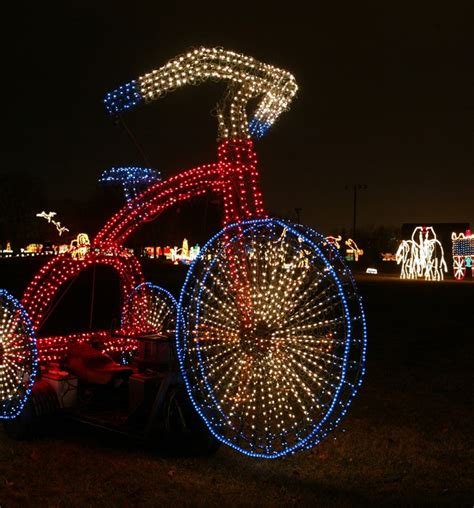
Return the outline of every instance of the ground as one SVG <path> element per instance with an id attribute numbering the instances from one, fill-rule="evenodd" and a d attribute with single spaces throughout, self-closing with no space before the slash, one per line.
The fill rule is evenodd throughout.
<path id="1" fill-rule="evenodd" d="M 444 505 L 472 505 L 474 501 L 474 467 L 472 415 L 472 359 L 474 355 L 472 312 L 474 283 L 443 283 L 411 282 L 375 277 L 359 277 L 359 287 L 365 301 L 369 331 L 369 343 L 367 373 L 363 386 L 341 427 L 313 450 L 275 461 L 249 459 L 223 446 L 211 458 L 165 457 L 121 439 L 76 427 L 64 428 L 52 435 L 35 441 L 13 442 L 0 432 L 0 503 L 1 507 L 20 506 L 116 507 L 127 506 L 294 506 Z"/>

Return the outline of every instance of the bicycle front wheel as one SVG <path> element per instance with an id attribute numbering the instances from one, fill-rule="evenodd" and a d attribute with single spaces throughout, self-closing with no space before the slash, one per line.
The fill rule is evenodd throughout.
<path id="1" fill-rule="evenodd" d="M 191 267 L 181 293 L 177 334 L 177 347 L 182 372 L 192 402 L 210 430 L 220 441 L 250 456 L 272 458 L 313 446 L 326 436 L 340 421 L 361 383 L 365 360 L 366 330 L 363 308 L 350 271 L 334 249 L 317 233 L 307 228 L 278 220 L 265 219 L 245 222 L 228 227 L 209 241 Z"/>

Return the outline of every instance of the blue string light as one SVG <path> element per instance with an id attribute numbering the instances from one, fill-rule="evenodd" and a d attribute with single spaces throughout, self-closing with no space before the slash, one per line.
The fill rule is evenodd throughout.
<path id="1" fill-rule="evenodd" d="M 133 108 L 143 100 L 137 81 L 134 80 L 122 86 L 111 92 L 107 93 L 104 99 L 104 103 L 108 113 L 112 115 L 115 115 Z"/>
<path id="2" fill-rule="evenodd" d="M 19 301 L 5 290 L 0 289 L 0 345 L 1 349 L 0 362 L 2 369 L 2 383 L 0 395 L 0 419 L 12 419 L 17 417 L 22 411 L 31 392 L 38 369 L 38 358 L 35 333 L 31 322 L 26 311 Z"/>
<path id="3" fill-rule="evenodd" d="M 356 292 L 355 284 L 348 268 L 332 246 L 324 246 L 325 238 L 312 230 L 275 219 L 258 219 L 228 226 L 208 241 L 189 270 L 181 292 L 178 309 L 178 323 L 176 337 L 178 357 L 186 387 L 195 408 L 213 435 L 219 440 L 236 450 L 252 457 L 267 458 L 275 458 L 314 446 L 340 423 L 361 384 L 365 370 L 366 352 L 366 324 L 361 299 Z M 325 409 L 325 414 L 318 422 L 314 422 L 310 433 L 306 428 L 297 435 L 297 442 L 280 450 L 273 450 L 268 445 L 264 451 L 255 451 L 251 442 L 239 443 L 224 436 L 225 425 L 232 426 L 232 422 L 222 408 L 218 398 L 210 384 L 205 370 L 199 342 L 194 335 L 199 329 L 202 295 L 208 290 L 207 279 L 219 256 L 215 255 L 199 278 L 192 298 L 196 300 L 195 317 L 196 326 L 189 339 L 186 338 L 187 326 L 186 319 L 188 291 L 195 271 L 202 260 L 208 259 L 214 253 L 211 249 L 223 237 L 227 244 L 238 242 L 248 234 L 259 230 L 266 233 L 284 230 L 288 234 L 296 235 L 299 241 L 312 251 L 312 259 L 319 258 L 325 267 L 325 274 L 320 278 L 330 277 L 337 287 L 338 298 L 342 305 L 346 332 L 340 379 L 332 397 L 332 401 Z M 192 341 L 197 353 L 196 365 L 186 363 L 187 340 Z M 196 392 L 204 388 L 209 396 L 208 400 L 199 392 L 197 401 Z M 287 431 L 281 434 L 282 441 L 288 435 Z M 327 260 L 330 252 L 333 265 Z M 193 376 L 198 378 L 202 384 L 197 383 Z M 240 440 L 245 441 L 244 436 L 240 435 Z M 276 435 L 268 434 L 270 439 Z M 233 230 L 235 235 L 229 238 Z"/>
<path id="4" fill-rule="evenodd" d="M 145 282 L 136 286 L 131 294 L 130 293 L 128 304 L 129 308 L 127 309 L 129 314 L 122 315 L 121 322 L 121 327 L 125 328 L 129 326 L 129 321 L 134 318 L 139 319 L 143 319 L 143 316 L 134 316 L 132 311 L 137 310 L 131 307 L 135 298 L 145 292 L 149 295 L 153 295 L 153 298 L 161 298 L 165 304 L 172 308 L 175 314 L 178 304 L 178 303 L 173 295 L 167 290 L 150 282 Z"/>
<path id="5" fill-rule="evenodd" d="M 99 183 L 106 184 L 120 184 L 123 189 L 126 202 L 129 203 L 141 192 L 146 188 L 162 179 L 160 172 L 150 168 L 136 167 L 114 167 L 104 171 L 99 178 Z"/>
<path id="6" fill-rule="evenodd" d="M 456 239 L 453 240 L 453 256 L 474 256 L 474 235 L 469 237 Z"/>
<path id="7" fill-rule="evenodd" d="M 268 122 L 263 122 L 254 116 L 250 121 L 248 126 L 250 135 L 257 139 L 261 139 L 266 133 L 273 123 Z"/>

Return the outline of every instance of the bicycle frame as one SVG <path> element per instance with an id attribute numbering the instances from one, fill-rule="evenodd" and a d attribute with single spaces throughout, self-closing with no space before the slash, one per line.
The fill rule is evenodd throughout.
<path id="1" fill-rule="evenodd" d="M 148 360 L 140 344 L 150 333 L 155 341 L 174 329 L 179 373 L 170 362 L 170 375 L 159 390 L 151 413 L 156 416 L 170 382 L 181 381 L 195 410 L 215 438 L 248 456 L 272 459 L 317 445 L 339 424 L 362 382 L 366 354 L 366 327 L 363 306 L 350 270 L 322 235 L 303 225 L 266 217 L 258 181 L 257 160 L 251 137 L 261 137 L 288 105 L 298 89 L 291 73 L 221 48 L 198 48 L 168 62 L 164 66 L 124 85 L 106 95 L 105 105 L 110 114 L 119 115 L 141 102 L 150 102 L 181 86 L 217 79 L 226 81 L 229 87 L 217 110 L 219 144 L 217 161 L 190 169 L 157 183 L 157 172 L 150 168 L 113 168 L 103 173 L 103 181 L 123 184 L 127 203 L 105 223 L 92 242 L 82 234 L 66 253 L 50 260 L 31 281 L 23 296 L 23 306 L 8 293 L 0 291 L 0 310 L 4 316 L 0 339 L 6 338 L 7 348 L 1 366 L 8 374 L 0 379 L 0 418 L 13 419 L 20 413 L 33 386 L 38 366 L 36 348 L 41 362 L 65 357 L 71 343 L 99 340 L 106 351 L 115 351 L 124 361 L 132 358 L 132 351 L 138 351 L 130 373 Z M 125 244 L 140 226 L 158 218 L 163 210 L 208 193 L 216 194 L 222 202 L 222 229 L 208 241 L 190 267 L 181 288 L 179 302 L 165 289 L 145 281 L 140 263 Z M 83 270 L 98 265 L 112 266 L 120 280 L 122 320 L 117 330 L 97 331 L 36 339 L 37 332 L 65 294 L 59 290 L 72 283 Z M 260 99 L 250 120 L 246 119 L 249 99 Z M 160 355 L 148 355 L 152 364 Z M 136 196 L 138 187 L 147 189 Z M 20 386 L 16 372 L 22 373 Z"/>
<path id="2" fill-rule="evenodd" d="M 265 216 L 261 192 L 258 186 L 257 160 L 252 141 L 236 139 L 223 141 L 218 147 L 218 162 L 204 165 L 185 171 L 154 184 L 117 212 L 104 226 L 95 237 L 86 256 L 81 260 L 73 259 L 70 252 L 63 254 L 49 261 L 34 278 L 25 291 L 22 302 L 36 330 L 39 330 L 51 311 L 51 307 L 61 288 L 86 269 L 94 265 L 104 265 L 112 267 L 117 273 L 121 282 L 122 315 L 128 312 L 127 303 L 134 288 L 145 281 L 139 261 L 124 248 L 125 242 L 137 229 L 146 223 L 154 220 L 166 209 L 210 192 L 221 197 L 223 206 L 222 221 L 223 226 Z M 38 337 L 39 361 L 60 359 L 66 352 L 70 343 L 88 341 L 98 337 L 103 341 L 107 350 L 114 350 L 115 342 L 110 332 L 93 331 L 83 333 L 49 337 Z M 133 330 L 116 330 L 117 334 L 133 333 Z"/>
<path id="3" fill-rule="evenodd" d="M 53 309 L 52 305 L 61 288 L 88 267 L 99 264 L 111 266 L 119 274 L 123 306 L 121 316 L 126 316 L 128 299 L 134 288 L 145 281 L 139 262 L 124 246 L 131 234 L 142 225 L 157 218 L 164 209 L 212 191 L 221 196 L 223 207 L 222 226 L 247 220 L 265 217 L 261 192 L 258 185 L 257 159 L 250 135 L 260 138 L 288 106 L 297 91 L 296 81 L 290 73 L 240 54 L 218 48 L 198 48 L 170 61 L 162 67 L 124 85 L 106 95 L 104 102 L 109 114 L 119 114 L 134 107 L 141 101 L 149 102 L 176 88 L 210 79 L 221 79 L 229 83 L 228 92 L 218 107 L 219 146 L 217 162 L 187 170 L 151 186 L 116 213 L 96 236 L 83 259 L 73 259 L 70 252 L 53 259 L 44 266 L 31 282 L 24 293 L 22 302 L 37 332 Z M 107 347 L 114 348 L 113 339 L 104 332 L 89 332 L 59 337 L 38 338 L 39 359 L 58 359 L 64 354 L 70 341 L 88 341 L 99 334 L 107 343 Z M 232 270 L 237 290 L 245 307 L 245 292 L 239 259 L 235 259 Z M 247 121 L 246 105 L 251 98 L 260 98 L 252 119 Z M 134 330 L 119 330 L 130 333 Z"/>
<path id="4" fill-rule="evenodd" d="M 235 139 L 222 142 L 218 147 L 218 163 L 204 165 L 182 172 L 150 187 L 111 218 L 97 235 L 94 242 L 96 246 L 122 245 L 136 229 L 145 223 L 153 220 L 166 209 L 181 202 L 200 196 L 208 192 L 219 194 L 223 199 L 223 226 L 253 218 L 260 218 L 265 215 L 262 200 L 262 196 L 258 186 L 257 160 L 252 141 Z"/>

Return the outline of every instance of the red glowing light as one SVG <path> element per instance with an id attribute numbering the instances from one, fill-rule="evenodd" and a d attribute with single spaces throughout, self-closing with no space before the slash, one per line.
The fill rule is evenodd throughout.
<path id="1" fill-rule="evenodd" d="M 62 287 L 84 270 L 94 265 L 110 265 L 119 275 L 122 300 L 122 316 L 128 315 L 132 290 L 144 281 L 140 263 L 123 247 L 128 237 L 144 224 L 153 220 L 167 208 L 210 192 L 221 194 L 223 201 L 223 226 L 248 219 L 265 217 L 261 193 L 258 184 L 257 160 L 251 140 L 224 140 L 218 147 L 218 162 L 199 166 L 156 183 L 128 203 L 111 218 L 97 235 L 83 259 L 74 258 L 69 252 L 53 258 L 35 276 L 25 291 L 22 301 L 36 331 L 39 331 Z M 123 339 L 115 338 L 108 332 L 88 332 L 79 334 L 37 339 L 41 359 L 57 359 L 64 355 L 70 343 L 99 339 L 106 342 L 105 346 L 108 350 L 124 348 Z M 233 250 L 232 272 L 235 288 L 245 315 L 251 307 L 246 296 L 245 272 L 240 265 L 238 255 Z M 127 330 L 117 330 L 119 336 L 122 331 L 132 335 L 140 332 L 127 326 Z"/>

